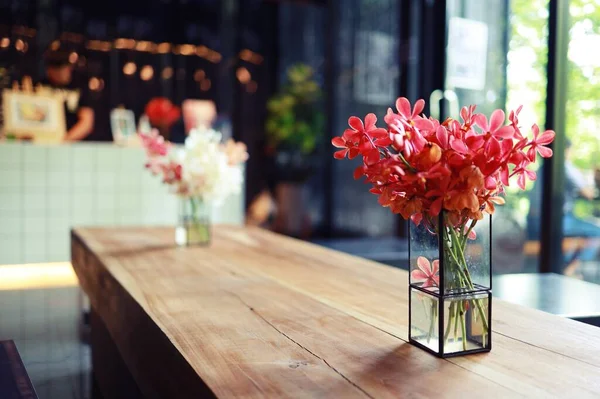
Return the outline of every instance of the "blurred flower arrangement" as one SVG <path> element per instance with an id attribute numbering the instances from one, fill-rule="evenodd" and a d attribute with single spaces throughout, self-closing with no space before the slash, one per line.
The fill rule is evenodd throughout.
<path id="1" fill-rule="evenodd" d="M 475 113 L 475 106 L 464 107 L 460 113 L 461 121 L 449 118 L 442 122 L 421 115 L 426 102 L 419 100 L 412 106 L 406 98 L 396 100 L 396 112 L 389 108 L 384 118 L 386 128 L 376 127 L 377 117 L 371 113 L 362 120 L 354 116 L 349 118 L 349 126 L 340 137 L 335 137 L 331 142 L 338 149 L 333 156 L 337 159 L 362 157 L 362 162 L 354 171 L 354 179 L 364 178 L 372 186 L 370 191 L 379 197 L 379 203 L 424 229 L 432 235 L 437 235 L 442 246 L 443 260 L 414 257 L 416 264 L 411 266 L 411 282 L 422 288 L 439 292 L 458 291 L 467 292 L 476 290 L 467 256 L 467 241 L 476 239 L 475 226 L 486 214 L 493 215 L 496 205 L 505 203 L 503 196 L 512 177 L 516 178 L 517 186 L 524 190 L 527 180 L 536 180 L 536 173 L 528 168 L 536 159 L 537 153 L 546 158 L 552 156 L 552 150 L 546 146 L 554 140 L 555 132 L 548 130 L 542 133 L 537 125 L 532 126 L 532 137 L 526 137 L 520 127 L 518 117 L 522 107 L 510 112 L 507 125 L 505 113 L 501 110 L 494 110 L 489 120 L 485 115 Z M 462 343 L 466 350 L 465 316 L 472 302 L 481 320 L 484 337 L 488 330 L 487 318 L 480 300 L 476 300 L 451 302 L 449 325 L 461 319 L 463 335 Z M 432 315 L 430 334 L 437 319 Z M 439 274 L 445 277 L 441 288 Z"/>
<path id="2" fill-rule="evenodd" d="M 283 86 L 281 91 L 270 99 L 267 104 L 268 114 L 266 124 L 266 130 L 268 145 L 275 150 L 285 149 L 287 150 L 298 149 L 304 154 L 310 154 L 315 150 L 318 138 L 324 128 L 324 114 L 316 107 L 322 95 L 320 87 L 314 78 L 314 71 L 310 66 L 303 64 L 297 64 L 290 67 L 287 72 L 287 83 Z"/>
<path id="3" fill-rule="evenodd" d="M 146 168 L 150 170 L 152 174 L 161 176 L 163 183 L 168 184 L 174 193 L 182 199 L 182 222 L 185 226 L 187 235 L 186 241 L 206 240 L 206 230 L 201 234 L 197 231 L 207 224 L 205 219 L 209 213 L 209 204 L 219 205 L 230 195 L 240 193 L 243 182 L 243 170 L 241 164 L 248 159 L 248 155 L 245 144 L 231 140 L 221 145 L 221 134 L 213 130 L 203 130 L 193 129 L 187 138 L 183 148 L 177 148 L 167 141 L 155 129 L 149 134 L 140 134 L 147 156 Z M 196 239 L 189 240 L 192 233 Z"/>

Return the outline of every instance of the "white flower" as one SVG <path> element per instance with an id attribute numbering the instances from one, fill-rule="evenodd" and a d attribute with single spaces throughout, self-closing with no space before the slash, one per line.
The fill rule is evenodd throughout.
<path id="1" fill-rule="evenodd" d="M 187 196 L 197 196 L 218 205 L 230 195 L 240 193 L 243 180 L 242 168 L 238 165 L 233 166 L 229 165 L 227 156 L 220 145 L 221 134 L 213 130 L 199 130 L 193 129 L 185 141 L 185 145 L 179 154 L 179 161 L 182 166 L 182 183 L 185 187 L 179 191 Z"/>

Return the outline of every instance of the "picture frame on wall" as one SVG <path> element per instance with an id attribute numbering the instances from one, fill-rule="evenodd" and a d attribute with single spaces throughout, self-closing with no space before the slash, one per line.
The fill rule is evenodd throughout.
<path id="1" fill-rule="evenodd" d="M 47 93 L 24 92 L 6 89 L 2 93 L 2 103 L 4 118 L 4 132 L 6 136 L 12 136 L 16 138 L 32 140 L 36 142 L 41 142 L 50 143 L 63 141 L 66 134 L 66 124 L 63 103 L 60 97 Z"/>
<path id="2" fill-rule="evenodd" d="M 114 142 L 121 145 L 126 145 L 137 139 L 137 132 L 134 112 L 131 110 L 120 108 L 112 110 L 110 114 L 111 126 L 112 133 Z"/>

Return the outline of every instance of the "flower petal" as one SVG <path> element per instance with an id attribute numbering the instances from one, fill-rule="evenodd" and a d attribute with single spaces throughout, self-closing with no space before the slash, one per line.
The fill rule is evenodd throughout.
<path id="1" fill-rule="evenodd" d="M 438 126 L 436 130 L 436 136 L 438 140 L 438 142 L 443 149 L 446 149 L 448 146 L 448 133 L 446 129 L 442 126 Z"/>
<path id="2" fill-rule="evenodd" d="M 424 281 L 428 279 L 428 276 L 423 272 L 420 270 L 416 269 L 411 272 L 411 281 L 414 282 L 420 282 Z"/>
<path id="3" fill-rule="evenodd" d="M 418 115 L 420 115 L 423 110 L 425 105 L 425 101 L 422 99 L 420 99 L 416 101 L 414 105 L 412 114 L 413 118 L 417 116 Z"/>
<path id="4" fill-rule="evenodd" d="M 450 143 L 450 147 L 451 145 L 452 149 L 461 154 L 465 154 L 468 152 L 468 148 L 462 140 L 454 138 L 451 138 Z"/>
<path id="5" fill-rule="evenodd" d="M 437 259 L 432 262 L 433 269 L 432 267 L 432 275 L 435 276 L 439 271 L 439 260 Z"/>
<path id="6" fill-rule="evenodd" d="M 422 256 L 421 256 L 417 258 L 417 266 L 427 275 L 431 275 L 431 267 L 430 263 L 428 259 Z"/>
<path id="7" fill-rule="evenodd" d="M 351 116 L 348 120 L 348 122 L 349 126 L 353 128 L 354 130 L 359 131 L 359 132 L 364 130 L 364 126 L 362 120 L 359 118 L 355 116 Z"/>
<path id="8" fill-rule="evenodd" d="M 413 121 L 416 128 L 423 131 L 429 131 L 433 130 L 434 126 L 432 122 L 428 119 L 423 118 L 419 117 L 416 117 Z"/>
<path id="9" fill-rule="evenodd" d="M 365 170 L 363 165 L 361 165 L 354 170 L 353 176 L 355 180 L 357 180 L 361 178 L 364 174 L 364 170 Z"/>
<path id="10" fill-rule="evenodd" d="M 423 217 L 422 213 L 415 213 L 417 214 L 413 214 L 411 217 L 412 222 L 417 226 L 419 226 L 420 222 L 422 221 Z"/>
<path id="11" fill-rule="evenodd" d="M 347 149 L 341 149 L 343 150 L 336 151 L 334 154 L 334 158 L 337 159 L 344 159 L 348 151 Z"/>
<path id="12" fill-rule="evenodd" d="M 477 114 L 473 116 L 474 122 L 474 123 L 486 132 L 489 130 L 488 123 L 486 116 L 483 114 Z"/>
<path id="13" fill-rule="evenodd" d="M 377 121 L 377 117 L 372 113 L 370 113 L 366 115 L 364 123 L 365 129 L 367 131 L 371 130 L 375 125 Z"/>
<path id="14" fill-rule="evenodd" d="M 508 139 L 513 137 L 515 131 L 513 127 L 511 126 L 505 126 L 495 131 L 494 136 L 499 138 Z"/>
<path id="15" fill-rule="evenodd" d="M 474 229 L 469 232 L 468 239 L 472 240 L 476 240 L 477 236 L 476 232 Z"/>
<path id="16" fill-rule="evenodd" d="M 554 140 L 555 136 L 555 132 L 551 130 L 546 130 L 546 131 L 537 137 L 536 143 L 544 145 L 548 145 L 549 144 Z"/>
<path id="17" fill-rule="evenodd" d="M 408 119 L 412 117 L 410 103 L 407 98 L 403 97 L 401 97 L 397 99 L 396 103 L 396 107 L 399 113 L 403 116 Z"/>
<path id="18" fill-rule="evenodd" d="M 553 150 L 549 148 L 542 146 L 538 146 L 537 149 L 540 155 L 544 158 L 548 158 L 552 156 L 553 154 Z"/>
<path id="19" fill-rule="evenodd" d="M 340 137 L 334 137 L 331 141 L 332 145 L 338 148 L 344 148 L 346 147 L 346 143 L 344 139 Z"/>
<path id="20" fill-rule="evenodd" d="M 490 118 L 489 125 L 489 131 L 492 132 L 496 132 L 503 124 L 505 120 L 505 112 L 500 109 L 496 109 L 492 114 Z"/>

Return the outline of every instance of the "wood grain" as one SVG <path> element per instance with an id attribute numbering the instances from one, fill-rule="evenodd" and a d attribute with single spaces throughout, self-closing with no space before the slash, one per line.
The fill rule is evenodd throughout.
<path id="1" fill-rule="evenodd" d="M 93 307 L 104 322 L 140 389 L 149 397 L 192 397 L 189 392 L 209 392 L 218 397 L 455 397 L 600 397 L 600 329 L 496 300 L 494 304 L 494 347 L 491 353 L 444 360 L 433 357 L 407 343 L 408 319 L 407 272 L 254 228 L 219 226 L 214 230 L 213 244 L 207 248 L 178 248 L 173 245 L 173 230 L 166 228 L 138 229 L 77 229 L 73 234 L 73 264 L 82 286 L 89 296 Z M 160 353 L 161 363 L 148 361 L 149 350 Z"/>

